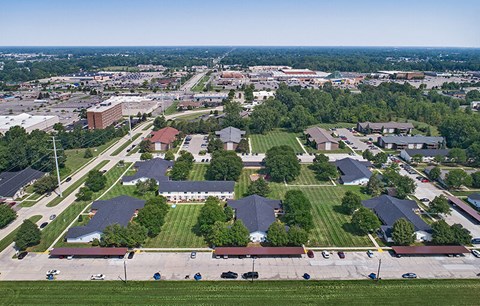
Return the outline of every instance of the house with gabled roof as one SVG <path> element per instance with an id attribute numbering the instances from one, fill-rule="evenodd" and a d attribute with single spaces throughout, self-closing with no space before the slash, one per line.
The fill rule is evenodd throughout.
<path id="1" fill-rule="evenodd" d="M 355 159 L 349 158 L 346 158 L 335 161 L 335 165 L 341 174 L 340 178 L 340 182 L 345 185 L 363 185 L 367 184 L 372 174 L 368 167 L 372 166 L 370 162 L 366 161 L 363 162 Z"/>
<path id="2" fill-rule="evenodd" d="M 267 236 L 267 232 L 270 225 L 276 221 L 277 215 L 283 213 L 282 208 L 281 200 L 275 200 L 256 195 L 252 195 L 238 200 L 231 200 L 227 201 L 227 205 L 233 209 L 235 213 L 235 219 L 242 221 L 250 233 L 250 238 L 252 242 L 264 242 Z"/>
<path id="3" fill-rule="evenodd" d="M 162 181 L 168 181 L 168 176 L 166 176 L 166 172 L 173 167 L 174 162 L 159 158 L 154 158 L 149 160 L 143 161 L 139 161 L 135 162 L 134 167 L 136 170 L 136 174 L 129 176 L 124 176 L 122 179 L 122 185 L 136 185 L 137 182 L 141 181 L 145 181 L 149 179 L 155 179 L 158 183 Z"/>
<path id="4" fill-rule="evenodd" d="M 215 133 L 224 144 L 224 149 L 227 150 L 235 150 L 242 139 L 246 132 L 234 127 L 231 126 L 215 132 Z"/>
<path id="5" fill-rule="evenodd" d="M 39 171 L 29 167 L 19 171 L 6 171 L 0 173 L 0 197 L 6 199 L 12 200 L 20 197 L 24 195 L 24 191 L 25 187 L 31 184 L 46 174 L 45 172 Z"/>
<path id="6" fill-rule="evenodd" d="M 161 129 L 157 131 L 153 131 L 150 135 L 149 139 L 152 144 L 152 149 L 155 151 L 163 151 L 168 150 L 173 148 L 173 143 L 176 139 L 177 135 L 180 133 L 177 129 L 170 127 L 166 127 Z"/>
<path id="7" fill-rule="evenodd" d="M 330 133 L 324 129 L 317 127 L 312 127 L 307 129 L 304 133 L 307 137 L 309 143 L 312 143 L 317 150 L 337 150 L 339 147 L 339 141 L 332 137 Z"/>
<path id="8" fill-rule="evenodd" d="M 383 224 L 381 227 L 381 231 L 384 238 L 387 242 L 393 242 L 392 235 L 393 226 L 396 221 L 403 218 L 412 223 L 414 227 L 416 241 L 430 241 L 432 238 L 432 231 L 430 226 L 422 220 L 420 216 L 415 213 L 419 208 L 416 202 L 412 200 L 403 200 L 386 195 L 381 195 L 381 196 L 362 201 L 362 205 L 367 208 L 372 210 L 378 217 Z"/>

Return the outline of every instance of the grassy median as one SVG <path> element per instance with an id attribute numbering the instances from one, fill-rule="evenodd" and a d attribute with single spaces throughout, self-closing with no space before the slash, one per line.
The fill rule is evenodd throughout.
<path id="1" fill-rule="evenodd" d="M 225 281 L 221 282 L 203 281 L 192 281 L 129 282 L 125 284 L 119 281 L 102 281 L 66 282 L 59 281 L 25 282 L 1 282 L 0 287 L 0 305 L 7 305 L 199 305 L 333 305 L 389 305 L 393 304 L 414 305 L 478 305 L 478 293 L 480 286 L 479 280 L 397 280 L 376 282 L 370 281 L 254 281 Z"/>

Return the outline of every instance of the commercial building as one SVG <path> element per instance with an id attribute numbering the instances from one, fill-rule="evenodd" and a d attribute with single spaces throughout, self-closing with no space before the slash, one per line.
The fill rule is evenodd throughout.
<path id="1" fill-rule="evenodd" d="M 407 123 L 389 122 L 371 123 L 373 122 L 358 122 L 357 125 L 357 130 L 362 133 L 369 134 L 377 133 L 378 134 L 410 134 L 414 128 L 413 124 L 408 122 Z"/>
<path id="2" fill-rule="evenodd" d="M 87 109 L 87 120 L 89 129 L 104 129 L 120 120 L 122 117 L 122 101 L 117 101 L 107 100 L 97 105 L 91 107 Z"/>
<path id="3" fill-rule="evenodd" d="M 18 115 L 14 115 L 0 116 L 0 133 L 5 134 L 10 128 L 14 126 L 18 126 L 23 127 L 28 134 L 34 130 L 39 130 L 48 131 L 52 129 L 54 125 L 59 122 L 58 116 L 31 115 L 23 113 Z"/>
<path id="4" fill-rule="evenodd" d="M 267 233 L 268 229 L 272 223 L 276 222 L 276 218 L 279 214 L 283 214 L 282 206 L 280 200 L 274 200 L 256 195 L 252 195 L 238 200 L 231 200 L 227 201 L 227 205 L 235 210 L 235 219 L 242 221 L 250 233 L 250 240 L 253 242 L 262 242 L 266 241 Z"/>
<path id="5" fill-rule="evenodd" d="M 173 148 L 173 143 L 176 139 L 177 135 L 180 133 L 177 129 L 170 127 L 166 127 L 157 131 L 153 131 L 150 135 L 149 139 L 152 144 L 152 149 L 155 151 L 163 151 L 168 150 Z"/>
<path id="6" fill-rule="evenodd" d="M 23 196 L 25 188 L 26 187 L 45 175 L 47 174 L 29 167 L 20 171 L 8 172 L 0 172 L 0 197 L 5 199 L 12 200 Z"/>
<path id="7" fill-rule="evenodd" d="M 371 166 L 371 163 L 367 161 L 364 162 L 354 159 L 349 158 L 346 158 L 335 161 L 335 165 L 341 174 L 340 178 L 340 182 L 345 185 L 363 185 L 367 184 L 372 174 L 370 170 L 367 168 Z"/>
<path id="8" fill-rule="evenodd" d="M 216 197 L 222 200 L 234 199 L 234 191 L 235 181 L 166 181 L 164 182 L 160 182 L 159 187 L 159 195 L 166 197 L 168 201 L 172 201 L 176 202 L 181 201 L 203 201 L 211 196 Z"/>
<path id="9" fill-rule="evenodd" d="M 215 133 L 223 143 L 224 149 L 227 150 L 235 150 L 242 139 L 246 132 L 236 128 L 232 127 L 228 127 L 216 132 Z"/>
<path id="10" fill-rule="evenodd" d="M 392 136 L 382 136 L 378 138 L 378 142 L 379 146 L 383 148 L 396 150 L 411 149 L 437 149 L 445 147 L 445 140 L 443 137 L 431 136 L 423 136 L 419 135 L 411 136 L 401 136 L 396 135 Z"/>
<path id="11" fill-rule="evenodd" d="M 386 195 L 381 195 L 381 196 L 367 200 L 362 201 L 363 206 L 372 210 L 376 214 L 383 224 L 381 227 L 381 231 L 384 238 L 387 242 L 393 242 L 392 235 L 393 226 L 396 221 L 402 218 L 405 219 L 413 224 L 415 233 L 415 237 L 417 241 L 430 241 L 432 238 L 432 231 L 429 225 L 424 222 L 415 212 L 415 211 L 419 210 L 417 203 L 411 200 L 402 200 Z"/>
<path id="12" fill-rule="evenodd" d="M 331 136 L 329 132 L 319 127 L 311 127 L 304 132 L 305 135 L 307 135 L 308 142 L 314 146 L 318 150 L 337 150 L 339 147 L 339 142 L 335 138 Z"/>
<path id="13" fill-rule="evenodd" d="M 273 98 L 275 95 L 276 94 L 272 91 L 256 91 L 252 93 L 254 94 L 253 95 L 255 100 L 261 100 L 259 101 L 265 100 L 269 98 Z"/>
<path id="14" fill-rule="evenodd" d="M 440 157 L 444 159 L 448 156 L 450 150 L 448 149 L 405 149 L 400 152 L 400 157 L 406 161 L 411 162 L 413 157 L 417 156 L 421 156 L 421 161 L 424 162 L 429 162 L 433 161 L 436 157 Z"/>
<path id="15" fill-rule="evenodd" d="M 109 225 L 118 224 L 124 227 L 126 227 L 133 217 L 137 214 L 138 210 L 142 209 L 146 201 L 128 196 L 123 195 L 118 197 L 107 200 L 94 201 L 91 206 L 90 214 L 93 216 L 87 224 L 88 225 L 72 227 L 67 231 L 66 237 L 66 241 L 70 243 L 75 243 L 90 242 L 96 239 L 100 239 L 104 229 Z"/>

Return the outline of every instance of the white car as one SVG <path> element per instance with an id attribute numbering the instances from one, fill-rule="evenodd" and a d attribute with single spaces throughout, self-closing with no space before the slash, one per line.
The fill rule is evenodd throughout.
<path id="1" fill-rule="evenodd" d="M 480 258 L 480 251 L 474 249 L 474 250 L 471 251 L 474 256 L 478 258 Z"/>
<path id="2" fill-rule="evenodd" d="M 50 274 L 54 275 L 58 275 L 60 274 L 60 270 L 59 270 L 53 269 L 55 270 L 50 270 L 46 273 L 47 275 Z"/>
<path id="3" fill-rule="evenodd" d="M 324 250 L 323 252 L 322 250 L 322 256 L 327 259 L 331 256 L 330 255 L 329 251 Z"/>
<path id="4" fill-rule="evenodd" d="M 105 275 L 101 274 L 95 274 L 97 275 L 92 275 L 90 279 L 93 280 L 103 280 L 105 279 Z"/>
<path id="5" fill-rule="evenodd" d="M 371 250 L 368 250 L 367 253 L 368 257 L 371 258 L 375 255 L 374 254 Z"/>
<path id="6" fill-rule="evenodd" d="M 67 260 L 72 260 L 74 256 L 73 255 L 69 255 L 68 257 L 67 255 Z"/>

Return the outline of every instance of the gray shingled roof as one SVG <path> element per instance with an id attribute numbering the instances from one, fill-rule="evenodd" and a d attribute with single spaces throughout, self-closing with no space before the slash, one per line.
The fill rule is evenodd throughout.
<path id="1" fill-rule="evenodd" d="M 235 183 L 234 181 L 163 181 L 159 183 L 159 193 L 166 192 L 233 192 Z"/>
<path id="2" fill-rule="evenodd" d="M 125 176 L 122 178 L 122 182 L 130 182 L 138 179 L 145 178 L 152 178 L 159 182 L 168 180 L 168 177 L 165 175 L 168 169 L 173 166 L 174 163 L 172 161 L 168 161 L 160 158 L 155 158 L 150 160 L 136 162 L 134 166 L 138 170 L 135 174 L 131 176 Z"/>
<path id="3" fill-rule="evenodd" d="M 390 136 L 381 136 L 380 138 L 382 139 L 384 143 L 401 144 L 405 145 L 410 144 L 421 144 L 434 145 L 444 143 L 445 141 L 443 137 L 431 136 L 424 136 L 420 135 L 410 136 L 403 136 L 394 135 Z"/>
<path id="4" fill-rule="evenodd" d="M 306 134 L 310 136 L 309 141 L 314 141 L 318 144 L 329 142 L 334 143 L 338 143 L 338 140 L 337 140 L 331 136 L 329 132 L 326 131 L 326 130 L 319 127 L 311 127 L 305 131 L 305 135 Z"/>
<path id="5" fill-rule="evenodd" d="M 384 128 L 391 129 L 393 128 L 398 129 L 412 129 L 414 128 L 413 124 L 408 122 L 406 123 L 395 122 L 391 121 L 393 122 L 381 122 L 377 123 L 367 122 L 359 123 L 360 126 L 364 129 L 368 128 L 371 129 L 380 129 Z"/>
<path id="6" fill-rule="evenodd" d="M 358 160 L 349 158 L 345 158 L 340 160 L 335 161 L 335 164 L 340 171 L 342 175 L 341 176 L 341 182 L 346 183 L 351 182 L 360 179 L 365 178 L 369 179 L 372 174 L 367 167 L 371 165 L 370 162 L 362 162 Z"/>
<path id="7" fill-rule="evenodd" d="M 242 137 L 245 133 L 245 131 L 243 131 L 237 128 L 232 127 L 228 127 L 214 133 L 219 137 L 221 141 L 225 143 L 229 142 L 238 143 L 241 141 Z"/>
<path id="8" fill-rule="evenodd" d="M 467 197 L 470 199 L 479 201 L 480 199 L 480 193 L 473 193 L 475 194 L 471 194 Z"/>
<path id="9" fill-rule="evenodd" d="M 250 232 L 250 233 L 258 231 L 267 232 L 269 226 L 276 220 L 274 210 L 281 208 L 281 201 L 269 199 L 256 195 L 252 195 L 238 200 L 228 200 L 227 205 L 235 209 L 236 220 L 237 219 L 241 220 Z"/>
<path id="10" fill-rule="evenodd" d="M 13 197 L 17 191 L 29 183 L 40 178 L 46 174 L 46 173 L 28 167 L 20 171 L 12 172 L 4 172 L 0 173 L 0 197 Z"/>
<path id="11" fill-rule="evenodd" d="M 107 200 L 96 201 L 92 203 L 91 210 L 98 210 L 86 226 L 71 227 L 66 234 L 66 238 L 77 238 L 95 232 L 101 232 L 108 226 L 114 224 L 118 224 L 122 226 L 127 226 L 134 214 L 136 210 L 143 208 L 146 201 L 128 196 L 123 195 L 118 197 Z"/>
<path id="12" fill-rule="evenodd" d="M 407 220 L 413 224 L 416 232 L 420 230 L 429 232 L 431 230 L 430 226 L 423 221 L 413 210 L 418 208 L 417 202 L 410 200 L 402 200 L 386 195 L 381 195 L 381 196 L 362 201 L 362 205 L 367 208 L 372 209 L 375 213 L 385 225 L 391 227 L 398 219 L 403 218 Z"/>
<path id="13" fill-rule="evenodd" d="M 420 155 L 424 157 L 428 157 L 443 156 L 443 157 L 447 156 L 450 150 L 448 149 L 405 149 L 405 152 L 411 157 L 415 156 L 416 155 Z"/>

